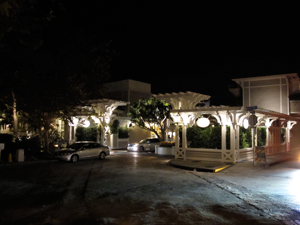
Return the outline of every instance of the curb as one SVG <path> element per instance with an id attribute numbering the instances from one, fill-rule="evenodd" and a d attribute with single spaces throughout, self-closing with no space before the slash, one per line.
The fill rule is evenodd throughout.
<path id="1" fill-rule="evenodd" d="M 210 172 L 215 173 L 225 169 L 235 164 L 231 164 L 218 166 L 208 166 L 213 168 L 209 168 L 204 165 L 201 165 L 201 164 L 197 166 L 198 165 L 182 165 L 172 162 L 172 160 L 171 160 L 167 163 L 170 165 L 179 168 L 188 170 L 192 170 L 202 172 Z"/>
<path id="2" fill-rule="evenodd" d="M 28 165 L 32 164 L 45 163 L 49 163 L 56 162 L 59 160 L 54 159 L 56 160 L 40 160 L 32 161 L 16 162 L 1 162 L 0 160 L 0 167 L 11 166 L 17 166 Z"/>

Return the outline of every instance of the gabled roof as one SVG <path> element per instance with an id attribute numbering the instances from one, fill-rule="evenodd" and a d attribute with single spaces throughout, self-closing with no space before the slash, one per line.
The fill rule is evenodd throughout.
<path id="1" fill-rule="evenodd" d="M 265 76 L 251 77 L 243 78 L 239 78 L 231 79 L 237 83 L 243 82 L 246 81 L 252 81 L 256 80 L 254 81 L 261 80 L 268 80 L 282 78 L 295 79 L 299 79 L 298 74 L 296 73 L 291 73 L 287 74 L 271 75 Z"/>

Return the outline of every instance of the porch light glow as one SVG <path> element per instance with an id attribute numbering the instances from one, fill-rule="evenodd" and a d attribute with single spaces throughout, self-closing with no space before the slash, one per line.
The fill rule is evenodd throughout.
<path id="1" fill-rule="evenodd" d="M 94 116 L 92 116 L 92 120 L 93 119 L 95 123 L 100 124 L 100 122 L 99 118 L 98 118 Z"/>
<path id="2" fill-rule="evenodd" d="M 249 122 L 247 118 L 246 117 L 243 121 L 243 125 L 245 129 L 248 129 L 249 125 Z"/>
<path id="3" fill-rule="evenodd" d="M 77 119 L 79 118 L 73 117 L 72 121 L 73 121 L 74 126 L 77 126 L 79 120 Z"/>
<path id="4" fill-rule="evenodd" d="M 88 120 L 84 120 L 82 123 L 84 128 L 85 126 L 86 128 L 90 126 L 90 122 Z"/>
<path id="5" fill-rule="evenodd" d="M 204 128 L 209 126 L 210 124 L 210 120 L 207 118 L 201 117 L 203 118 L 199 118 L 197 121 L 197 125 L 200 127 Z"/>
<path id="6" fill-rule="evenodd" d="M 106 116 L 105 117 L 105 123 L 108 124 L 109 124 L 110 120 L 110 117 Z"/>
<path id="7" fill-rule="evenodd" d="M 180 123 L 181 119 L 179 114 L 175 115 L 172 115 L 172 116 L 174 123 Z"/>

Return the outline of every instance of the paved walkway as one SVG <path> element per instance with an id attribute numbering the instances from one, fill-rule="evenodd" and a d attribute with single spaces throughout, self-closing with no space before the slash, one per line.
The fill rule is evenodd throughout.
<path id="1" fill-rule="evenodd" d="M 290 160 L 295 159 L 300 159 L 300 151 L 294 151 L 292 152 L 287 152 L 269 156 L 267 156 L 266 163 L 261 163 L 254 165 L 253 166 L 253 162 L 247 161 L 241 162 L 234 164 L 218 162 L 206 161 L 187 160 L 179 159 L 173 159 L 169 161 L 169 164 L 176 167 L 193 170 L 205 172 L 218 172 L 222 170 L 226 169 L 230 167 L 235 167 L 231 169 L 245 170 L 244 169 L 248 171 L 251 170 L 255 170 L 260 169 L 263 167 L 268 167 L 281 162 Z"/>
<path id="2" fill-rule="evenodd" d="M 245 161 L 234 164 L 218 162 L 204 161 L 189 160 L 177 159 L 171 159 L 169 162 L 170 165 L 184 169 L 193 170 L 203 172 L 217 172 L 221 171 L 225 169 L 236 170 L 240 172 L 244 170 L 245 171 L 256 171 L 265 167 L 268 167 L 282 162 L 291 160 L 296 159 L 300 161 L 300 151 L 294 151 L 292 152 L 288 152 L 282 153 L 275 155 L 267 156 L 267 163 L 262 163 L 254 165 L 253 166 L 253 162 Z M 24 162 L 15 162 L 17 161 L 10 162 L 4 161 L 0 161 L 0 166 L 12 166 L 21 165 L 25 163 L 48 163 L 58 161 L 54 158 L 50 159 L 37 159 L 33 157 L 26 157 Z"/>

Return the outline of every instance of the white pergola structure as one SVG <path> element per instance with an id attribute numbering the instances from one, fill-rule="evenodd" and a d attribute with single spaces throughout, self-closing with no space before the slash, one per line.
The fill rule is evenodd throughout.
<path id="1" fill-rule="evenodd" d="M 216 161 L 234 163 L 244 160 L 253 160 L 254 147 L 246 149 L 239 149 L 239 127 L 243 126 L 247 128 L 248 119 L 252 114 L 243 107 L 213 106 L 198 107 L 196 106 L 200 101 L 209 99 L 210 96 L 189 92 L 185 93 L 182 92 L 178 93 L 153 95 L 158 99 L 164 100 L 172 105 L 173 108 L 171 113 L 173 120 L 177 126 L 175 130 L 176 134 L 175 141 L 175 158 L 181 158 L 185 160 L 197 160 Z M 259 126 L 267 127 L 266 155 L 276 154 L 280 152 L 289 151 L 290 139 L 290 131 L 300 118 L 281 113 L 259 108 L 253 110 L 258 119 L 254 129 Z M 188 148 L 186 134 L 187 127 L 195 124 L 196 120 L 204 114 L 209 114 L 217 119 L 218 123 L 222 126 L 221 131 L 221 149 Z M 226 126 L 230 126 L 230 149 L 226 149 Z M 286 128 L 286 140 L 284 144 L 281 143 L 280 138 L 280 128 Z M 182 125 L 182 146 L 179 148 L 179 130 L 178 125 Z M 280 121 L 280 127 L 272 126 L 273 121 Z M 253 142 L 256 146 L 255 134 Z"/>
<path id="2" fill-rule="evenodd" d="M 84 111 L 76 114 L 78 115 L 73 118 L 74 123 L 69 123 L 69 125 L 74 127 L 74 132 L 78 124 L 78 118 L 76 117 L 86 118 L 89 116 L 94 120 L 95 124 L 100 125 L 101 125 L 101 143 L 106 145 L 109 143 L 106 143 L 108 139 L 110 130 L 109 126 L 108 126 L 111 120 L 113 113 L 114 110 L 119 106 L 124 106 L 130 103 L 127 102 L 109 99 L 97 99 L 93 100 L 89 100 L 86 104 L 92 106 L 90 107 L 84 106 L 79 108 Z M 99 140 L 99 135 L 97 138 L 97 143 Z"/>

